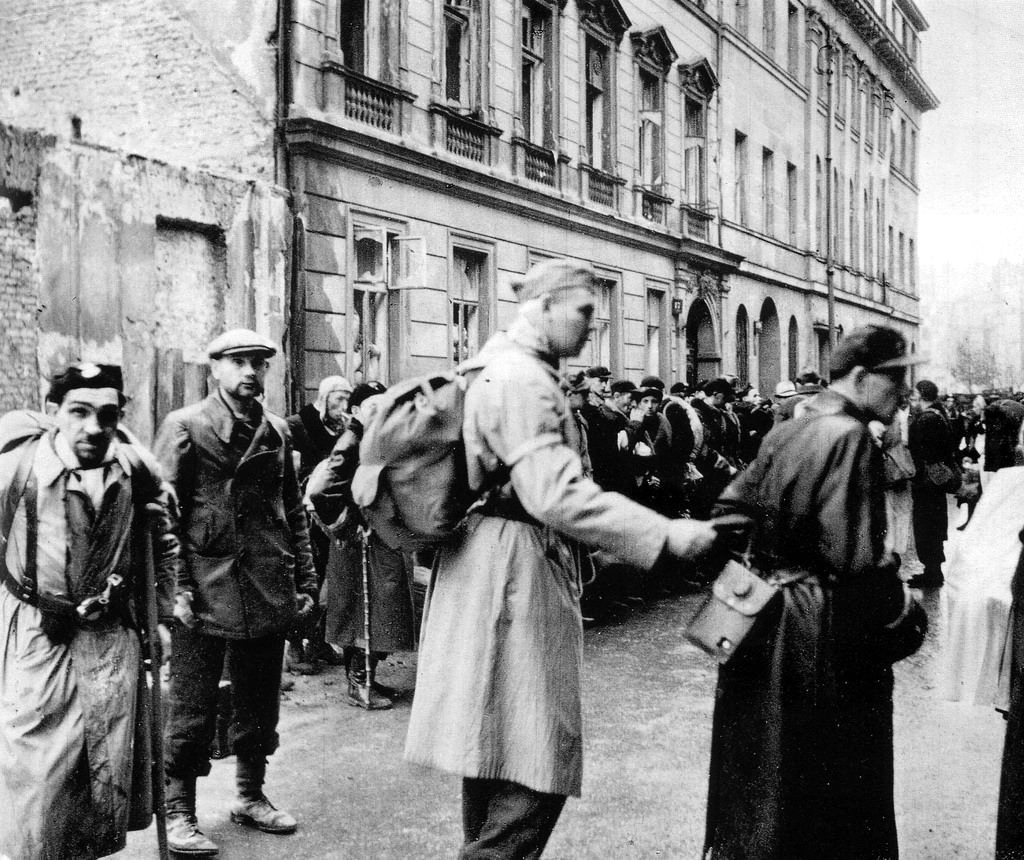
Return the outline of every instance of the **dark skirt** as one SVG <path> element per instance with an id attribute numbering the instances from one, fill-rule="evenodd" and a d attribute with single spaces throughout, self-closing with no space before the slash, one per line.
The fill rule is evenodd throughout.
<path id="1" fill-rule="evenodd" d="M 895 860 L 898 856 L 893 797 L 892 668 L 848 645 L 838 645 L 834 632 L 831 594 L 813 577 L 784 588 L 785 598 L 772 617 L 761 620 L 765 630 L 720 670 L 714 718 L 705 853 L 706 860 L 760 860 Z"/>
<path id="2" fill-rule="evenodd" d="M 368 549 L 368 575 L 370 598 L 370 649 L 377 652 L 414 651 L 417 644 L 414 623 L 411 559 L 389 548 L 372 536 Z M 325 640 L 339 646 L 364 645 L 364 610 L 361 547 L 357 539 L 342 545 L 332 543 L 326 571 Z"/>

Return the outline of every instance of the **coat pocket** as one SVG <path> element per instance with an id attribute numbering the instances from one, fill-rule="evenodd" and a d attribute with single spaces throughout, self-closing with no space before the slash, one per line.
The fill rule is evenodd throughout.
<path id="1" fill-rule="evenodd" d="M 219 626 L 235 626 L 234 619 L 241 617 L 241 600 L 235 568 L 236 562 L 235 556 L 207 556 L 189 552 L 186 556 L 187 567 L 197 587 L 193 607 L 196 615 L 203 621 L 215 623 Z"/>

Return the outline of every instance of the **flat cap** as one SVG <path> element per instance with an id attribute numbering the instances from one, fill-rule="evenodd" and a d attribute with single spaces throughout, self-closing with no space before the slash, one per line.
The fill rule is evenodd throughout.
<path id="1" fill-rule="evenodd" d="M 619 393 L 632 392 L 637 390 L 637 386 L 630 380 L 617 380 L 610 385 L 611 393 L 615 394 Z"/>
<path id="2" fill-rule="evenodd" d="M 233 329 L 223 333 L 210 342 L 208 349 L 208 358 L 215 359 L 232 355 L 261 355 L 267 357 L 275 355 L 278 351 L 276 345 L 268 339 L 254 331 L 246 329 Z"/>
<path id="3" fill-rule="evenodd" d="M 598 365 L 588 368 L 585 372 L 586 378 L 591 378 L 606 379 L 611 377 L 612 374 L 608 367 Z"/>

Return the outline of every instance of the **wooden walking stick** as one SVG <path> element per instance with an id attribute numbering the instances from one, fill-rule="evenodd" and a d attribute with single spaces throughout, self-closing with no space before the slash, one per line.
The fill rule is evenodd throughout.
<path id="1" fill-rule="evenodd" d="M 361 549 L 362 582 L 363 598 L 363 628 L 365 644 L 364 654 L 365 668 L 365 684 L 361 690 L 360 695 L 367 709 L 371 709 L 371 700 L 372 678 L 370 596 L 369 589 L 369 564 L 368 545 L 371 532 L 369 528 L 361 526 L 359 530 Z"/>
<path id="2" fill-rule="evenodd" d="M 146 617 L 148 654 L 150 666 L 152 781 L 153 801 L 159 860 L 169 860 L 166 821 L 165 779 L 163 753 L 163 731 L 161 677 L 162 654 L 159 637 L 154 555 L 153 548 L 154 518 L 151 512 L 143 508 L 143 572 L 145 579 Z"/>

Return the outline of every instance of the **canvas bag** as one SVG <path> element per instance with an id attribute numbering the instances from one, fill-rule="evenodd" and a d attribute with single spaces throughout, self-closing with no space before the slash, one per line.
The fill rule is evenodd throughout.
<path id="1" fill-rule="evenodd" d="M 352 496 L 368 526 L 391 548 L 409 553 L 435 547 L 450 539 L 477 496 L 469 488 L 462 432 L 466 391 L 480 369 L 463 367 L 453 372 L 402 381 L 364 402 L 362 420 L 364 430 L 359 449 L 359 464 L 352 479 Z"/>
<path id="2" fill-rule="evenodd" d="M 781 598 L 780 586 L 763 579 L 748 567 L 736 560 L 730 560 L 715 579 L 708 597 L 690 621 L 685 634 L 689 641 L 724 664 L 730 660 L 754 628 L 759 615 Z"/>

